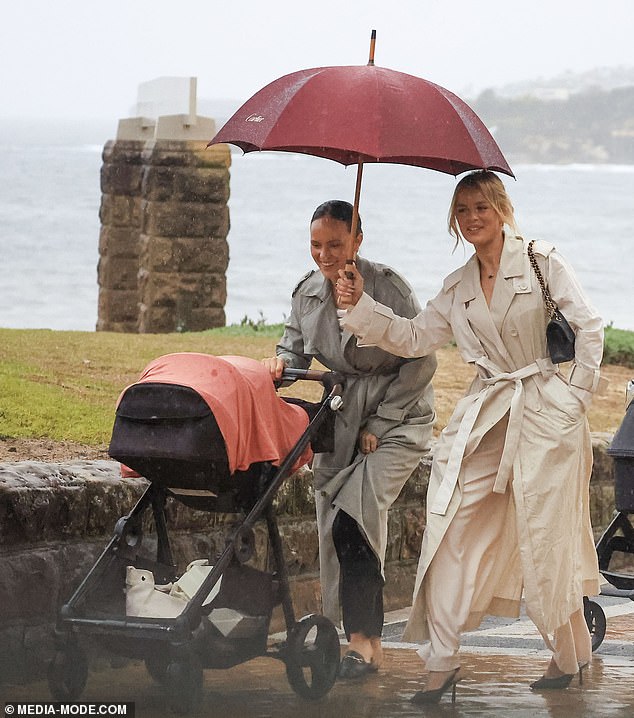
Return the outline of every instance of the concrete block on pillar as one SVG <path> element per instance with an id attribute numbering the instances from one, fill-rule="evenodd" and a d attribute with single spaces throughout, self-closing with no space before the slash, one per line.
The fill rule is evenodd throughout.
<path id="1" fill-rule="evenodd" d="M 116 136 L 118 141 L 133 140 L 140 140 L 144 141 L 153 139 L 156 127 L 156 122 L 153 118 L 139 117 L 128 118 L 120 119 L 118 123 L 117 135 Z"/>

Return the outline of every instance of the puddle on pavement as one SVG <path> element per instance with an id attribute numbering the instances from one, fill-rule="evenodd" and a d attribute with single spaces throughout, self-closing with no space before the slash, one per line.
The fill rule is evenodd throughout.
<path id="1" fill-rule="evenodd" d="M 528 684 L 540 675 L 548 660 L 543 656 L 487 655 L 464 652 L 463 656 L 462 679 L 457 686 L 457 701 L 452 705 L 449 691 L 437 706 L 416 706 L 410 703 L 411 696 L 425 684 L 421 661 L 413 650 L 387 648 L 384 670 L 360 683 L 337 683 L 325 698 L 315 702 L 305 701 L 294 693 L 288 683 L 283 664 L 268 658 L 259 658 L 231 669 L 205 671 L 204 695 L 201 707 L 190 714 L 192 718 L 218 716 L 226 718 L 384 718 L 418 716 L 453 718 L 491 717 L 502 718 L 628 718 L 634 716 L 633 666 L 631 659 L 594 656 L 592 664 L 585 672 L 582 686 L 575 680 L 569 689 L 537 693 L 530 690 Z M 164 718 L 168 713 L 165 706 L 165 689 L 153 682 L 142 664 L 130 663 L 121 667 L 92 672 L 80 701 L 135 701 L 137 718 Z M 21 686 L 0 686 L 3 701 L 48 701 L 50 697 L 46 681 Z"/>

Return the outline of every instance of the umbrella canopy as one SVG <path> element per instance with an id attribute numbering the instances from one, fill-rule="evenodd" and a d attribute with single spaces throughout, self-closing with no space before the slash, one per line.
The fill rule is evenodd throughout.
<path id="1" fill-rule="evenodd" d="M 229 143 L 238 146 L 245 152 L 268 150 L 308 154 L 333 160 L 345 165 L 358 165 L 349 247 L 351 251 L 356 234 L 363 164 L 381 162 L 414 165 L 455 175 L 474 169 L 490 169 L 514 176 L 490 132 L 468 105 L 448 90 L 421 78 L 374 65 L 375 33 L 374 29 L 371 36 L 370 59 L 366 66 L 335 66 L 301 70 L 281 77 L 264 87 L 242 105 L 208 144 Z"/>
<path id="2" fill-rule="evenodd" d="M 246 152 L 260 150 L 285 151 L 319 156 L 347 165 L 371 162 L 385 162 L 419 166 L 455 175 L 473 169 L 490 169 L 514 176 L 490 132 L 469 106 L 453 93 L 427 80 L 397 71 L 369 64 L 364 66 L 335 66 L 301 70 L 279 78 L 256 93 L 232 116 L 209 143 L 232 143 Z"/>

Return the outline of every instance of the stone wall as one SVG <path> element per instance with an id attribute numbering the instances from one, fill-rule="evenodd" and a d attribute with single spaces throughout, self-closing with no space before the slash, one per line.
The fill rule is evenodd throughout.
<path id="1" fill-rule="evenodd" d="M 230 221 L 228 212 L 230 152 L 225 144 L 206 148 L 206 141 L 167 139 L 138 140 L 118 139 L 105 144 L 101 177 L 102 198 L 100 212 L 101 224 L 98 273 L 99 293 L 97 330 L 154 333 L 201 330 L 225 325 L 226 276 L 229 254 L 227 239 Z"/>
<path id="2" fill-rule="evenodd" d="M 80 462 L 65 464 L 26 462 L 0 464 L 0 646 L 0 684 L 25 681 L 41 676 L 52 653 L 52 632 L 59 609 L 90 569 L 112 535 L 117 519 L 129 511 L 145 487 L 144 479 L 121 479 L 117 462 L 111 461 Z M 291 582 L 296 616 L 320 610 L 317 539 L 310 471 L 304 469 L 282 486 L 275 501 Z M 386 611 L 409 606 L 424 524 L 425 500 L 430 460 L 424 461 L 412 475 L 389 514 L 389 536 L 386 560 Z M 214 558 L 222 548 L 228 525 L 237 519 L 233 515 L 193 512 L 176 503 L 169 510 L 170 530 L 175 560 L 182 570 L 191 558 Z M 614 508 L 614 487 L 612 461 L 605 453 L 610 436 L 594 436 L 595 468 L 591 485 L 592 520 L 597 535 L 610 523 Z M 258 565 L 265 567 L 269 561 L 265 526 L 257 526 Z M 270 627 L 274 631 L 283 629 L 282 617 L 277 611 Z"/>

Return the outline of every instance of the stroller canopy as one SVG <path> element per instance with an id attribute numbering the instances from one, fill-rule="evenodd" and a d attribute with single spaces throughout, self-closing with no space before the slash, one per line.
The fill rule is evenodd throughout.
<path id="1" fill-rule="evenodd" d="M 270 373 L 260 361 L 240 356 L 217 356 L 199 353 L 175 353 L 159 357 L 146 366 L 137 384 L 156 382 L 186 386 L 196 391 L 210 407 L 225 441 L 230 472 L 248 469 L 254 462 L 269 461 L 278 466 L 297 442 L 309 423 L 309 416 L 300 406 L 288 403 L 277 395 Z M 308 447 L 295 465 L 294 470 L 311 460 L 312 452 Z"/>

